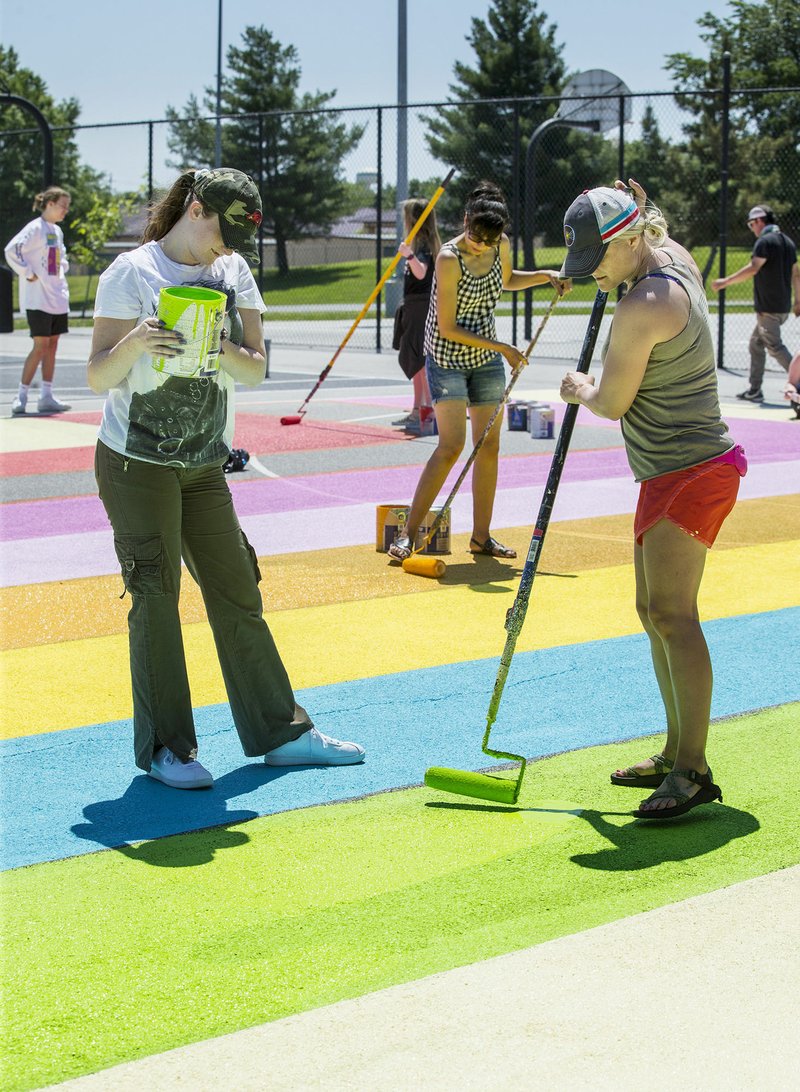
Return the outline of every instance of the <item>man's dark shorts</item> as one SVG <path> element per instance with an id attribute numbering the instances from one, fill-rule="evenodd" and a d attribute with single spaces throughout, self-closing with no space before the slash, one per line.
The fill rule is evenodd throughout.
<path id="1" fill-rule="evenodd" d="M 52 314 L 41 310 L 27 309 L 26 314 L 30 330 L 31 337 L 44 337 L 57 336 L 68 332 L 68 313 Z"/>

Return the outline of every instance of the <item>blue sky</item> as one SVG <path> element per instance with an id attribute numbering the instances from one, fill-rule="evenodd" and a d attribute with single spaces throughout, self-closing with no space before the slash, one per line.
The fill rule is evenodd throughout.
<path id="1" fill-rule="evenodd" d="M 198 94 L 215 81 L 217 48 L 217 0 L 137 0 L 135 5 L 118 5 L 105 0 L 0 0 L 0 40 L 17 51 L 22 64 L 41 74 L 55 98 L 77 97 L 80 104 L 83 124 L 163 118 L 167 105 L 182 106 L 191 92 Z M 237 44 L 244 26 L 265 23 L 283 45 L 295 45 L 303 72 L 301 90 L 337 90 L 336 106 L 390 104 L 397 98 L 396 53 L 397 4 L 392 0 L 293 0 L 288 4 L 259 0 L 224 0 L 223 44 Z M 707 10 L 721 16 L 731 14 L 728 0 L 685 0 L 633 5 L 599 5 L 593 0 L 540 0 L 539 9 L 555 27 L 569 71 L 604 68 L 619 76 L 632 91 L 665 90 L 671 86 L 663 66 L 665 54 L 685 50 L 704 57 L 706 49 L 698 37 L 696 19 Z M 485 17 L 488 0 L 407 0 L 409 102 L 446 100 L 456 60 L 472 63 L 474 55 L 466 40 L 473 17 Z M 83 155 L 99 168 L 113 173 L 119 186 L 136 186 L 140 180 L 142 132 L 132 130 L 127 141 L 98 133 L 81 144 Z"/>

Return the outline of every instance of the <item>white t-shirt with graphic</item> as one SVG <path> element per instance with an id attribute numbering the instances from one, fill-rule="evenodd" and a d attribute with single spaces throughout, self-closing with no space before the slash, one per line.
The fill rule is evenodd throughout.
<path id="1" fill-rule="evenodd" d="M 234 424 L 234 380 L 224 369 L 187 379 L 154 369 L 152 355 L 143 352 L 120 384 L 108 391 L 99 433 L 100 441 L 119 454 L 166 465 L 197 467 L 225 461 L 232 447 Z M 225 292 L 229 299 L 225 327 L 229 327 L 233 308 L 254 309 L 263 314 L 266 308 L 253 276 L 245 260 L 238 253 L 218 258 L 211 266 L 183 265 L 168 259 L 158 242 L 150 242 L 119 256 L 99 278 L 94 317 L 140 321 L 157 314 L 160 288 L 175 286 L 201 286 Z"/>
<path id="2" fill-rule="evenodd" d="M 26 225 L 5 247 L 6 263 L 20 276 L 20 310 L 40 310 L 52 314 L 69 313 L 69 292 L 66 275 L 69 265 L 64 246 L 63 232 L 58 224 L 48 222 L 40 216 Z M 26 279 L 34 274 L 39 278 L 33 282 Z"/>

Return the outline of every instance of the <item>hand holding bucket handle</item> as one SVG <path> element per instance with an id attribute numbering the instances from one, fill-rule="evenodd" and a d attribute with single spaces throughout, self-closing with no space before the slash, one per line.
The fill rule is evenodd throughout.
<path id="1" fill-rule="evenodd" d="M 179 331 L 183 338 L 183 347 L 180 357 L 153 357 L 153 369 L 181 377 L 188 378 L 201 374 L 212 374 L 218 371 L 219 363 L 220 339 L 227 303 L 227 294 L 216 290 L 198 286 L 169 286 L 161 289 L 159 294 L 158 317 L 165 327 Z"/>
<path id="2" fill-rule="evenodd" d="M 409 246 L 443 193 L 456 171 L 453 167 L 444 178 L 415 223 L 367 300 L 329 362 L 320 374 L 316 383 L 299 408 L 296 414 L 283 416 L 280 420 L 282 425 L 299 424 L 306 412 L 305 408 L 325 379 L 355 330 L 381 291 L 384 285 L 403 258 L 402 247 Z"/>

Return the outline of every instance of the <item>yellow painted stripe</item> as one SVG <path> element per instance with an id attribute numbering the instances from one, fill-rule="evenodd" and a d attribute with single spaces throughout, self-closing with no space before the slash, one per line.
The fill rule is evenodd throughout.
<path id="1" fill-rule="evenodd" d="M 502 541 L 518 550 L 517 566 L 484 558 L 475 561 L 467 555 L 469 536 L 461 533 L 452 537 L 452 554 L 446 557 L 447 571 L 441 581 L 409 577 L 388 563 L 387 557 L 368 546 L 344 547 L 265 557 L 258 560 L 264 577 L 262 592 L 269 613 L 341 602 L 440 592 L 455 585 L 492 584 L 494 573 L 511 573 L 520 567 L 530 545 L 530 526 L 502 529 Z M 17 648 L 126 633 L 130 599 L 119 599 L 123 582 L 118 574 L 0 588 L 0 643 L 0 648 Z M 551 523 L 539 565 L 540 573 L 567 574 L 628 564 L 632 558 L 633 514 L 622 514 Z M 800 494 L 741 501 L 725 522 L 714 551 L 800 538 Z M 197 585 L 185 572 L 181 589 L 181 617 L 184 624 L 205 621 L 205 608 Z"/>
<path id="2" fill-rule="evenodd" d="M 296 689 L 384 674 L 498 656 L 505 642 L 504 618 L 517 587 L 516 579 L 481 585 L 448 587 L 436 595 L 421 593 L 282 611 L 268 619 Z M 0 657 L 6 692 L 5 738 L 68 728 L 130 717 L 131 709 L 126 637 L 118 635 L 8 651 Z M 615 637 L 640 632 L 635 609 L 632 565 L 624 565 L 578 573 L 575 577 L 539 577 L 535 583 L 530 611 L 516 649 L 525 651 Z M 798 605 L 796 585 L 787 575 L 787 557 L 799 556 L 800 541 L 791 541 L 709 553 L 701 597 L 701 617 L 708 619 L 775 610 Z M 194 704 L 198 706 L 225 701 L 225 693 L 210 632 L 205 622 L 183 627 Z"/>
<path id="3" fill-rule="evenodd" d="M 93 447 L 97 440 L 98 426 L 49 418 L 37 420 L 33 413 L 30 418 L 0 419 L 0 453 L 10 453 L 80 447 Z"/>

